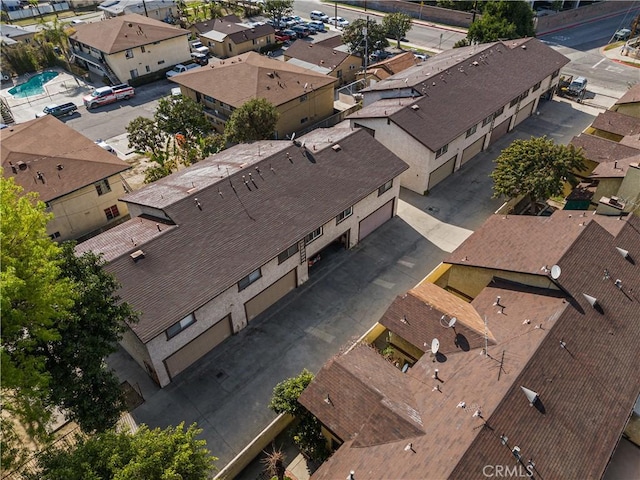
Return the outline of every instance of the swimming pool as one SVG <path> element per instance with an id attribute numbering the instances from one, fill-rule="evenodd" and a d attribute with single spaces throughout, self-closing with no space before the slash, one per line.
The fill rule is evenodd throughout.
<path id="1" fill-rule="evenodd" d="M 8 90 L 8 93 L 17 98 L 23 98 L 29 96 L 45 93 L 43 85 L 59 75 L 58 73 L 53 71 L 45 71 L 45 72 L 34 75 L 26 82 L 17 85 Z"/>

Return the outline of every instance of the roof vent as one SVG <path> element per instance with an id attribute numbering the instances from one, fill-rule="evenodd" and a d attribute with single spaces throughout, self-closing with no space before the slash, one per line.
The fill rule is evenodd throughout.
<path id="1" fill-rule="evenodd" d="M 479 62 L 475 61 L 471 64 L 474 66 L 479 66 Z"/>
<path id="2" fill-rule="evenodd" d="M 27 169 L 27 165 L 26 163 L 22 161 L 18 161 L 17 164 L 18 168 L 23 171 Z"/>
<path id="3" fill-rule="evenodd" d="M 598 302 L 596 298 L 584 293 L 583 294 L 584 298 L 587 300 L 590 305 L 595 309 L 598 304 Z"/>
<path id="4" fill-rule="evenodd" d="M 337 152 L 341 150 L 341 146 L 338 144 L 336 144 L 331 147 L 333 150 Z"/>
<path id="5" fill-rule="evenodd" d="M 536 402 L 538 398 L 538 394 L 536 392 L 529 389 L 521 385 L 521 389 L 529 402 L 530 406 L 533 406 L 535 402 Z"/>
<path id="6" fill-rule="evenodd" d="M 61 164 L 57 164 L 56 168 L 58 169 L 56 170 L 63 170 L 64 166 Z"/>
<path id="7" fill-rule="evenodd" d="M 411 109 L 415 111 L 419 110 L 420 107 L 417 105 L 413 105 L 412 104 Z"/>
<path id="8" fill-rule="evenodd" d="M 526 45 L 522 45 L 521 47 L 523 50 L 527 50 L 525 49 L 527 48 Z"/>
<path id="9" fill-rule="evenodd" d="M 130 256 L 133 260 L 133 261 L 137 263 L 140 260 L 146 257 L 143 251 L 142 250 L 138 250 L 130 254 Z"/>
<path id="10" fill-rule="evenodd" d="M 625 259 L 629 257 L 629 251 L 621 248 L 619 247 L 615 247 L 616 249 Z"/>
<path id="11" fill-rule="evenodd" d="M 272 72 L 267 72 L 267 76 L 270 78 L 274 78 L 274 73 Z"/>

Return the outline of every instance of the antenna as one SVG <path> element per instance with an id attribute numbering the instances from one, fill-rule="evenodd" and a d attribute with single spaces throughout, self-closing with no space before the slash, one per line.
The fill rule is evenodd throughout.
<path id="1" fill-rule="evenodd" d="M 551 275 L 552 279 L 556 280 L 560 277 L 561 271 L 561 270 L 560 266 L 556 264 L 557 265 L 553 265 L 551 269 Z"/>
<path id="2" fill-rule="evenodd" d="M 435 337 L 432 341 L 431 346 L 431 351 L 433 355 L 436 355 L 438 353 L 440 344 L 438 339 L 436 338 Z"/>

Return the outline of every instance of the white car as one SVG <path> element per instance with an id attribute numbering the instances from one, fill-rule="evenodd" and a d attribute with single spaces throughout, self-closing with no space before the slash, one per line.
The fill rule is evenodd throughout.
<path id="1" fill-rule="evenodd" d="M 349 22 L 345 19 L 341 17 L 330 17 L 327 23 L 330 25 L 332 25 L 337 28 L 343 28 L 348 26 Z"/>
<path id="2" fill-rule="evenodd" d="M 94 143 L 100 147 L 111 153 L 115 155 L 117 155 L 117 153 L 115 149 L 111 146 L 101 139 L 97 139 Z"/>
<path id="3" fill-rule="evenodd" d="M 310 12 L 310 19 L 320 21 L 325 23 L 329 21 L 329 16 L 322 12 L 323 11 L 313 10 L 315 11 Z"/>

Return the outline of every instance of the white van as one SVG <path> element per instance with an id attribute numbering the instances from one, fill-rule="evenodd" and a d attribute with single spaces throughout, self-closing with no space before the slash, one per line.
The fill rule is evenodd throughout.
<path id="1" fill-rule="evenodd" d="M 313 20 L 317 20 L 326 23 L 330 17 L 321 11 L 317 11 L 314 11 L 310 12 L 310 19 Z"/>

